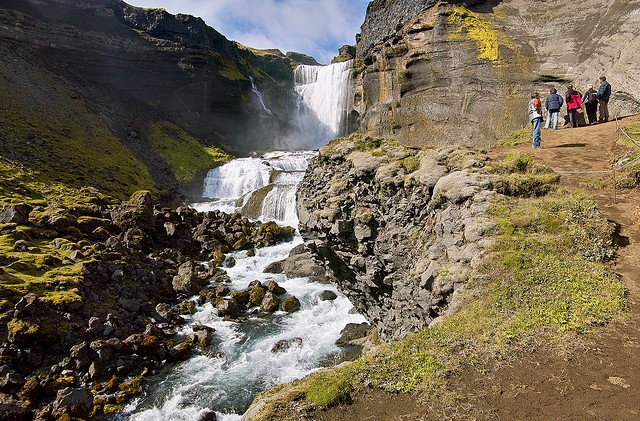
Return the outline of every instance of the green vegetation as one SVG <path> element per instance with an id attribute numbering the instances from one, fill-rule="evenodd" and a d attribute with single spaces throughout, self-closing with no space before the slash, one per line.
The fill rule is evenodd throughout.
<path id="1" fill-rule="evenodd" d="M 602 217 L 593 201 L 580 193 L 557 190 L 552 181 L 546 196 L 525 198 L 507 197 L 494 205 L 490 213 L 495 225 L 495 242 L 467 284 L 459 311 L 441 322 L 399 341 L 382 345 L 376 352 L 368 354 L 350 364 L 315 373 L 292 387 L 296 396 L 267 391 L 262 396 L 266 403 L 257 419 L 278 419 L 287 408 L 299 407 L 304 401 L 317 407 L 337 405 L 349 401 L 352 393 L 376 388 L 395 393 L 420 391 L 434 401 L 456 400 L 455 391 L 448 390 L 448 379 L 466 366 L 484 361 L 507 360 L 517 351 L 543 338 L 547 343 L 560 345 L 596 326 L 621 316 L 627 304 L 624 285 L 605 263 L 616 255 L 612 242 L 613 226 Z M 486 169 L 498 176 L 550 174 L 547 168 L 536 163 L 526 154 L 515 152 Z M 443 269 L 439 276 L 448 276 Z"/>
<path id="2" fill-rule="evenodd" d="M 121 141 L 110 130 L 106 124 L 87 108 L 85 103 L 55 81 L 37 81 L 47 87 L 40 90 L 47 93 L 47 100 L 33 101 L 13 86 L 7 85 L 0 92 L 0 138 L 4 138 L 0 151 L 6 158 L 17 159 L 33 180 L 43 183 L 59 182 L 72 187 L 91 186 L 122 199 L 138 189 L 154 189 L 154 184 L 147 169 Z M 54 111 L 51 104 L 58 104 Z"/>
<path id="3" fill-rule="evenodd" d="M 525 128 L 514 131 L 506 135 L 497 141 L 495 145 L 499 147 L 512 147 L 527 143 L 531 141 L 531 130 L 529 127 L 525 127 Z"/>
<path id="4" fill-rule="evenodd" d="M 633 139 L 633 141 L 625 136 L 620 136 L 620 143 L 624 146 L 630 148 L 630 151 L 623 161 L 621 161 L 617 164 L 623 169 L 617 173 L 615 183 L 617 188 L 633 188 L 640 185 L 640 123 L 634 123 L 623 126 L 624 131 Z"/>
<path id="5" fill-rule="evenodd" d="M 553 172 L 551 168 L 545 165 L 534 162 L 531 156 L 522 152 L 515 151 L 507 153 L 501 160 L 493 161 L 486 167 L 488 171 L 501 175 L 498 181 L 498 191 L 504 194 L 511 196 L 527 197 L 534 196 L 541 196 L 546 194 L 553 190 L 560 180 L 559 174 Z"/>
<path id="6" fill-rule="evenodd" d="M 178 181 L 184 183 L 192 181 L 197 171 L 210 168 L 228 161 L 231 157 L 220 149 L 205 147 L 198 140 L 170 122 L 163 121 L 149 124 L 144 131 L 144 135 L 158 153 L 169 165 L 173 174 Z"/>

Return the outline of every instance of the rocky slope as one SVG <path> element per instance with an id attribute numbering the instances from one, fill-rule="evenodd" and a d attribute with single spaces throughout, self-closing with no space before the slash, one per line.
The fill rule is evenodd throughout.
<path id="1" fill-rule="evenodd" d="M 574 3 L 561 0 L 531 3 L 523 0 L 505 1 L 416 1 L 376 0 L 370 3 L 357 45 L 358 58 L 362 69 L 356 94 L 356 108 L 360 116 L 360 130 L 373 135 L 392 135 L 407 145 L 466 143 L 485 146 L 504 134 L 527 124 L 525 111 L 529 93 L 535 90 L 545 94 L 553 85 L 562 93 L 567 82 L 575 83 L 582 92 L 588 83 L 595 84 L 600 74 L 606 74 L 614 89 L 610 105 L 611 115 L 626 115 L 640 112 L 640 92 L 638 88 L 639 60 L 635 46 L 640 40 L 640 1 L 586 1 L 577 10 Z"/>
<path id="2" fill-rule="evenodd" d="M 2 113 L 0 117 L 0 155 L 13 161 L 27 163 L 40 171 L 42 166 L 55 168 L 71 182 L 74 178 L 68 166 L 111 171 L 100 159 L 85 164 L 83 157 L 113 155 L 112 160 L 121 158 L 120 171 L 138 173 L 137 181 L 144 180 L 137 188 L 152 188 L 154 183 L 164 189 L 177 189 L 177 181 L 186 181 L 178 173 L 181 166 L 195 170 L 209 168 L 216 162 L 200 162 L 189 151 L 203 146 L 217 146 L 238 155 L 274 147 L 274 139 L 283 138 L 290 128 L 289 118 L 294 106 L 292 66 L 293 60 L 278 52 L 252 51 L 229 40 L 197 18 L 186 15 L 172 15 L 163 10 L 135 8 L 119 0 L 91 0 L 46 2 L 9 0 L 0 4 L 0 50 L 4 58 L 0 67 Z M 76 142 L 52 152 L 54 144 L 64 140 Z M 252 88 L 252 81 L 261 92 L 268 114 Z M 108 144 L 98 147 L 91 142 L 93 135 Z M 65 139 L 51 139 L 57 134 Z M 101 181 L 90 179 L 85 184 Z M 158 131 L 158 122 L 165 126 Z M 68 161 L 58 165 L 61 158 Z"/>
<path id="3" fill-rule="evenodd" d="M 334 281 L 385 340 L 400 338 L 432 323 L 435 319 L 456 307 L 456 292 L 471 279 L 472 270 L 491 241 L 492 224 L 484 213 L 500 193 L 514 193 L 501 180 L 485 168 L 486 155 L 471 150 L 450 148 L 417 150 L 406 149 L 394 142 L 353 135 L 349 138 L 334 141 L 320 150 L 318 157 L 313 160 L 298 192 L 299 229 L 312 253 L 335 277 Z"/>

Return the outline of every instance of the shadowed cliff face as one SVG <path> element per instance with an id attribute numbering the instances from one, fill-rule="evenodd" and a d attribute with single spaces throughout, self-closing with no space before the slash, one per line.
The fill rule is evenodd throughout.
<path id="1" fill-rule="evenodd" d="M 259 55 L 227 39 L 198 18 L 185 15 L 174 16 L 162 10 L 136 8 L 118 0 L 61 0 L 46 2 L 31 0 L 6 0 L 0 6 L 0 42 L 6 49 L 32 63 L 42 71 L 54 73 L 67 87 L 76 92 L 99 114 L 107 119 L 107 124 L 120 135 L 140 130 L 147 121 L 159 119 L 169 120 L 201 139 L 205 144 L 222 146 L 233 153 L 240 154 L 274 147 L 274 141 L 289 130 L 288 119 L 294 105 L 291 59 L 273 54 Z M 266 114 L 260 101 L 252 91 L 251 77 L 272 114 Z M 36 99 L 39 92 L 29 92 Z"/>
<path id="2" fill-rule="evenodd" d="M 464 143 L 478 145 L 487 145 L 507 133 L 527 124 L 526 108 L 529 92 L 539 91 L 543 97 L 554 85 L 562 94 L 568 82 L 575 83 L 583 93 L 587 83 L 596 84 L 598 75 L 605 74 L 614 88 L 609 110 L 613 114 L 624 115 L 640 112 L 640 91 L 638 87 L 638 54 L 635 47 L 640 40 L 640 1 L 588 1 L 577 10 L 573 2 L 557 0 L 543 2 L 511 1 L 487 1 L 447 2 L 376 0 L 370 4 L 358 44 L 358 58 L 363 66 L 355 96 L 361 131 L 376 135 L 391 135 L 408 145 Z"/>

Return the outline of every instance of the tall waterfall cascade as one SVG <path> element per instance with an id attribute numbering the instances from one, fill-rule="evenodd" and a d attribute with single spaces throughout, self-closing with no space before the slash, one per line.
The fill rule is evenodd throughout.
<path id="1" fill-rule="evenodd" d="M 299 128 L 300 143 L 311 149 L 316 149 L 326 144 L 328 140 L 346 134 L 348 130 L 348 117 L 352 104 L 351 85 L 353 70 L 353 60 L 326 66 L 299 65 L 294 71 L 295 89 L 298 96 L 297 111 L 294 117 L 294 123 Z"/>

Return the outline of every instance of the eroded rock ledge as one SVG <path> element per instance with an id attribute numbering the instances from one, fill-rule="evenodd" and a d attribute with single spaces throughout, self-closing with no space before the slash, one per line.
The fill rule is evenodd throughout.
<path id="1" fill-rule="evenodd" d="M 456 293 L 468 282 L 472 269 L 491 241 L 486 235 L 494 226 L 484 214 L 497 196 L 498 181 L 495 176 L 481 172 L 487 158 L 484 154 L 468 149 L 455 148 L 412 150 L 400 146 L 394 141 L 353 135 L 348 138 L 337 140 L 322 148 L 311 164 L 298 192 L 299 228 L 312 255 L 334 274 L 337 286 L 370 321 L 384 340 L 397 339 L 428 325 L 446 312 L 454 310 Z"/>

